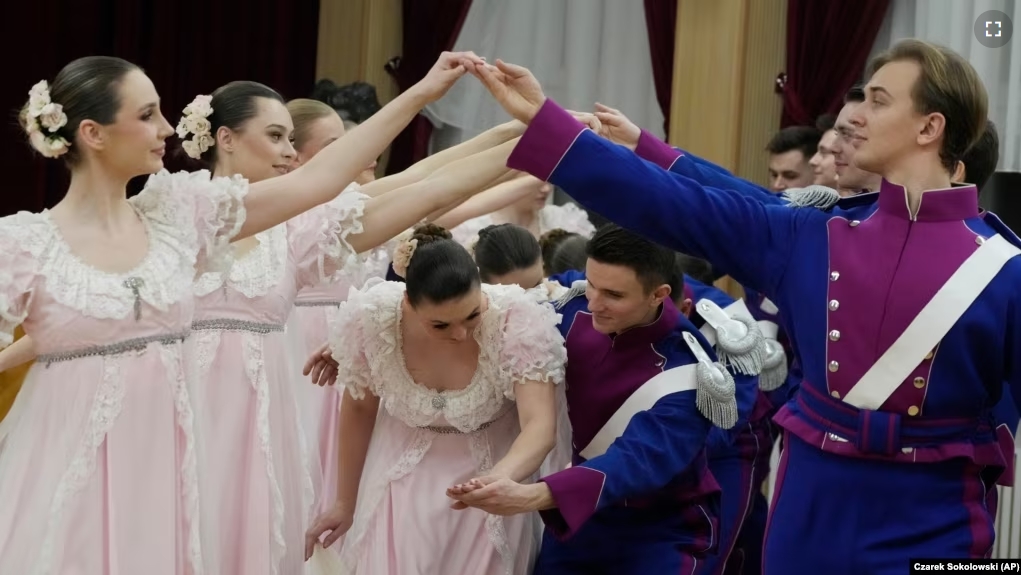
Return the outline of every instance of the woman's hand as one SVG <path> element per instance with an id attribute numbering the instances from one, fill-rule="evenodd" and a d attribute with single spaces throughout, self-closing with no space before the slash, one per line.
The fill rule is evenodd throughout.
<path id="1" fill-rule="evenodd" d="M 316 352 L 312 354 L 306 362 L 303 369 L 303 375 L 310 376 L 313 383 L 320 386 L 329 385 L 334 385 L 337 378 L 339 365 L 332 356 L 332 352 L 328 343 L 321 346 Z"/>
<path id="2" fill-rule="evenodd" d="M 427 73 L 425 77 L 411 88 L 429 104 L 441 98 L 468 70 L 468 66 L 485 65 L 485 60 L 479 57 L 472 52 L 443 52 L 434 65 Z"/>
<path id="3" fill-rule="evenodd" d="M 352 527 L 354 507 L 339 502 L 328 511 L 318 516 L 306 533 L 305 540 L 305 561 L 312 557 L 316 544 L 322 535 L 329 532 L 326 538 L 322 540 L 322 547 L 328 548 L 347 532 Z"/>

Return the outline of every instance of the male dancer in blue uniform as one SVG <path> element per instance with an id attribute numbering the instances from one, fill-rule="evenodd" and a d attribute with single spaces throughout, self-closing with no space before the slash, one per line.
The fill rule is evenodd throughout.
<path id="1" fill-rule="evenodd" d="M 781 327 L 780 311 L 772 301 L 750 286 L 743 286 L 746 309 L 759 324 L 774 353 L 773 364 L 759 376 L 761 388 L 754 411 L 750 418 L 753 435 L 740 438 L 746 455 L 754 452 L 756 460 L 748 464 L 754 475 L 751 480 L 758 488 L 752 491 L 748 515 L 742 522 L 735 550 L 727 565 L 728 572 L 758 575 L 761 571 L 761 550 L 768 514 L 768 502 L 760 489 L 769 475 L 773 447 L 780 430 L 771 419 L 788 399 L 800 380 L 800 369 L 786 332 Z M 824 193 L 825 188 L 815 186 L 802 190 L 790 190 L 781 196 L 751 182 L 738 178 L 722 167 L 670 146 L 636 125 L 618 110 L 597 103 L 596 116 L 602 123 L 604 136 L 632 150 L 640 157 L 674 173 L 688 177 L 705 186 L 732 189 L 766 204 L 785 205 L 789 202 L 836 201 L 839 197 L 835 189 L 831 194 Z"/>
<path id="2" fill-rule="evenodd" d="M 596 114 L 604 128 L 603 133 L 613 141 L 634 150 L 639 156 L 675 173 L 689 177 L 705 186 L 733 189 L 768 204 L 778 204 L 777 196 L 766 189 L 733 175 L 726 169 L 686 152 L 673 148 L 634 124 L 616 109 L 597 104 Z M 956 164 L 952 177 L 953 182 L 974 184 L 979 194 L 995 170 L 999 157 L 999 142 L 995 125 L 989 120 L 980 138 Z M 992 414 L 1001 442 L 1006 468 L 997 483 L 1008 487 L 1014 484 L 1014 451 L 1009 437 L 1016 433 L 1021 418 L 1009 389 L 1005 388 L 1002 398 L 993 409 Z M 757 549 L 761 546 L 768 510 L 764 496 L 755 494 L 750 517 L 746 520 L 736 548 L 745 553 L 745 573 L 761 573 L 761 561 Z M 763 295 L 746 286 L 745 297 L 751 311 L 760 322 L 778 321 L 775 306 Z M 837 123 L 843 129 L 853 129 L 849 119 L 855 108 L 866 100 L 862 87 L 856 86 L 849 91 Z M 762 415 L 773 416 L 786 399 L 779 401 L 781 394 L 775 392 L 761 396 L 773 400 L 763 402 L 752 420 L 756 423 Z M 875 180 L 877 188 L 882 177 L 849 165 L 842 172 L 857 183 Z M 835 207 L 839 209 L 876 201 L 877 193 L 850 201 L 843 201 Z M 990 488 L 990 508 L 995 514 L 998 491 Z M 765 461 L 755 467 L 757 471 L 768 473 L 769 452 Z M 798 377 L 797 357 L 793 357 L 791 377 Z M 855 140 L 854 133 L 843 133 L 841 137 Z M 786 339 L 781 329 L 781 340 Z M 731 561 L 728 568 L 735 564 Z"/>
<path id="3" fill-rule="evenodd" d="M 768 204 L 782 203 L 776 194 L 753 183 L 735 176 L 722 167 L 670 146 L 636 125 L 617 110 L 597 104 L 596 114 L 604 126 L 604 134 L 612 140 L 633 150 L 641 157 L 675 173 L 689 177 L 704 186 L 735 190 Z M 999 140 L 995 125 L 988 120 L 981 136 L 956 164 L 952 174 L 952 182 L 973 184 L 979 194 L 995 170 L 999 157 Z M 1003 447 L 1007 468 L 998 483 L 1010 487 L 1014 482 L 1013 449 L 1006 444 L 1006 435 L 1016 433 L 1020 417 L 1009 390 L 1005 390 L 1002 398 L 993 409 L 993 414 L 1000 433 L 1004 440 Z M 776 307 L 764 296 L 751 288 L 745 286 L 745 299 L 752 314 L 763 324 L 767 322 L 779 323 Z M 754 504 L 753 519 L 747 520 L 742 539 L 760 540 L 765 527 L 766 507 L 764 498 L 759 496 Z M 765 413 L 771 417 L 786 400 L 787 388 L 776 392 L 762 395 L 764 400 L 752 421 Z M 856 87 L 848 92 L 837 122 L 843 123 L 865 99 L 862 88 Z M 875 202 L 878 194 L 869 194 L 851 201 L 842 201 L 834 207 L 839 210 Z M 845 171 L 854 171 L 855 181 L 876 179 L 881 180 L 880 176 L 854 167 Z M 797 358 L 793 356 L 792 377 L 798 377 Z M 768 471 L 768 453 L 765 464 L 757 469 Z M 780 330 L 780 340 L 786 342 L 786 335 Z M 854 134 L 845 134 L 841 137 L 855 138 Z M 770 329 L 764 325 L 764 331 L 771 334 Z M 759 568 L 749 572 L 759 573 Z M 754 549 L 754 544 L 745 546 Z"/>
<path id="4" fill-rule="evenodd" d="M 805 374 L 795 398 L 775 418 L 785 431 L 785 444 L 765 545 L 765 575 L 902 573 L 909 557 L 986 557 L 992 549 L 993 527 L 986 492 L 1006 467 L 989 412 L 1009 384 L 1016 400 L 1021 394 L 1021 260 L 1020 241 L 993 215 L 979 212 L 975 186 L 952 186 L 950 171 L 981 135 L 987 116 L 986 92 L 973 68 L 956 53 L 924 42 L 908 39 L 872 62 L 866 100 L 852 116 L 858 130 L 857 165 L 884 177 L 876 203 L 838 212 L 771 206 L 667 172 L 587 130 L 543 94 L 536 80 L 524 68 L 478 66 L 474 70 L 508 112 L 530 125 L 507 164 L 559 185 L 579 203 L 672 248 L 703 257 L 742 283 L 758 287 L 786 313 L 785 322 Z"/>
<path id="5" fill-rule="evenodd" d="M 539 511 L 547 527 L 535 574 L 645 575 L 651 573 L 693 573 L 705 555 L 715 552 L 719 540 L 716 529 L 719 489 L 707 467 L 705 445 L 712 426 L 731 428 L 738 420 L 733 380 L 716 360 L 711 347 L 699 331 L 677 311 L 671 299 L 674 253 L 617 226 L 602 226 L 588 243 L 586 273 L 570 273 L 557 279 L 573 288 L 556 303 L 564 318 L 561 324 L 568 351 L 567 398 L 574 437 L 574 466 L 526 486 L 505 479 L 483 478 L 452 488 L 447 495 L 472 506 L 500 515 Z M 754 381 L 738 376 L 738 387 L 754 390 Z"/>

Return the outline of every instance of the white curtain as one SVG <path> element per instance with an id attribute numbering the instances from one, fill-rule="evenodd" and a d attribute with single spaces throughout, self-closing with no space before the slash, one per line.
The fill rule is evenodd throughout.
<path id="1" fill-rule="evenodd" d="M 1014 0 L 893 0 L 873 49 L 873 55 L 906 38 L 917 38 L 949 47 L 969 60 L 983 80 L 989 95 L 989 117 L 996 125 L 1001 142 L 999 170 L 1021 171 L 1021 40 L 1018 36 L 1018 28 L 1021 24 L 1021 3 Z M 1014 36 L 1004 47 L 988 48 L 978 42 L 973 31 L 974 23 L 980 14 L 989 10 L 997 10 L 1008 14 L 1014 26 Z"/>
<path id="2" fill-rule="evenodd" d="M 663 115 L 656 100 L 643 0 L 473 0 L 454 50 L 472 50 L 492 62 L 498 59 L 528 67 L 542 84 L 547 95 L 569 109 L 591 111 L 596 101 L 618 108 L 637 124 L 663 138 Z M 432 151 L 440 150 L 470 138 L 509 118 L 478 81 L 468 78 L 454 86 L 443 99 L 427 107 L 425 112 L 436 127 L 431 144 Z"/>

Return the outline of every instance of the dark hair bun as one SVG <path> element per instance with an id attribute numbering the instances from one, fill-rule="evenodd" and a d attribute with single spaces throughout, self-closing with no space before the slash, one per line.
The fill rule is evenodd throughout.
<path id="1" fill-rule="evenodd" d="M 539 242 L 540 246 L 544 253 L 554 248 L 561 242 L 574 234 L 561 228 L 555 228 L 541 235 Z"/>
<path id="2" fill-rule="evenodd" d="M 433 223 L 424 223 L 418 225 L 414 228 L 412 238 L 418 241 L 418 246 L 446 239 L 452 239 L 452 235 L 447 229 Z"/>
<path id="3" fill-rule="evenodd" d="M 509 223 L 505 223 L 501 224 L 492 224 L 485 227 L 478 231 L 478 238 L 480 241 L 484 238 L 489 236 L 494 233 L 499 233 L 498 230 L 506 228 L 513 225 Z"/>
<path id="4" fill-rule="evenodd" d="M 460 244 L 452 239 L 452 234 L 443 227 L 430 223 L 422 223 L 413 229 L 411 239 L 418 242 L 404 274 L 407 296 L 412 306 L 418 306 L 423 300 L 438 304 L 464 296 L 480 284 L 478 267 L 466 249 Z M 400 274 L 400 270 L 395 265 L 395 273 Z"/>

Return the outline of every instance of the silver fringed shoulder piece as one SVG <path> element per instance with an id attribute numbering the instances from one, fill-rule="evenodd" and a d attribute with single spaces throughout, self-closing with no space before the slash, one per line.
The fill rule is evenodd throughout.
<path id="1" fill-rule="evenodd" d="M 736 386 L 733 377 L 722 363 L 713 361 L 690 332 L 685 332 L 683 336 L 686 343 L 698 361 L 696 369 L 697 384 L 696 393 L 696 405 L 700 413 L 710 421 L 713 425 L 722 429 L 730 429 L 736 424 L 738 417 L 736 398 Z"/>
<path id="2" fill-rule="evenodd" d="M 758 375 L 763 368 L 765 352 L 765 339 L 757 323 L 752 317 L 741 314 L 729 315 L 714 302 L 706 298 L 697 303 L 698 312 L 714 330 L 716 334 L 716 352 L 721 364 L 732 367 L 739 373 L 747 375 Z"/>
<path id="3" fill-rule="evenodd" d="M 838 192 L 831 188 L 819 185 L 812 185 L 802 188 L 795 188 L 784 191 L 783 196 L 792 207 L 813 207 L 824 210 L 828 209 L 837 203 L 841 198 Z"/>
<path id="4" fill-rule="evenodd" d="M 569 290 L 559 297 L 553 303 L 555 309 L 559 310 L 573 299 L 579 296 L 584 295 L 587 288 L 587 281 L 583 279 L 573 282 Z"/>
<path id="5" fill-rule="evenodd" d="M 775 339 L 765 339 L 764 342 L 765 355 L 762 369 L 759 375 L 759 385 L 760 389 L 767 392 L 776 390 L 782 386 L 786 380 L 788 373 L 786 354 L 782 346 Z"/>

